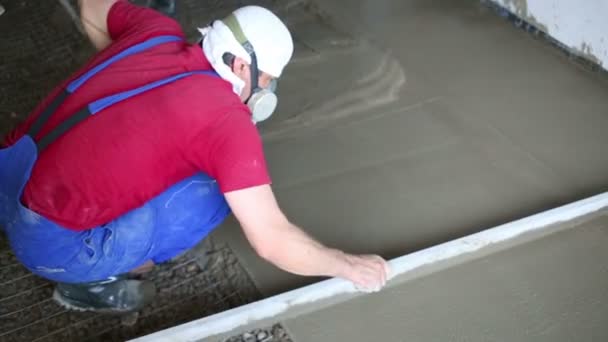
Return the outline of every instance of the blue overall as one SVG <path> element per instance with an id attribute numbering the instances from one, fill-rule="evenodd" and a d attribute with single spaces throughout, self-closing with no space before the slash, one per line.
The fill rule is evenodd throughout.
<path id="1" fill-rule="evenodd" d="M 33 273 L 48 279 L 60 282 L 77 283 L 96 281 L 127 272 L 150 260 L 159 263 L 166 261 L 193 247 L 204 238 L 229 215 L 230 210 L 215 180 L 201 173 L 179 182 L 145 204 L 106 224 L 87 230 L 78 232 L 66 229 L 28 209 L 20 201 L 24 187 L 28 181 L 39 153 L 57 138 L 79 122 L 118 102 L 152 89 L 194 74 L 208 74 L 217 77 L 216 73 L 209 71 L 188 72 L 171 77 L 131 90 L 123 92 L 95 101 L 66 120 L 50 133 L 35 143 L 33 139 L 59 105 L 89 79 L 115 61 L 163 43 L 180 40 L 181 38 L 170 36 L 159 36 L 131 47 L 94 68 L 69 84 L 66 90 L 54 100 L 33 125 L 29 132 L 12 146 L 0 150 L 0 226 L 4 227 L 12 249 L 19 260 Z"/>

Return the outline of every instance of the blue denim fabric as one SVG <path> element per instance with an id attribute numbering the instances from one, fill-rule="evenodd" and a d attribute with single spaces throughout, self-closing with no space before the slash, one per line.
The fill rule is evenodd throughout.
<path id="1" fill-rule="evenodd" d="M 80 232 L 68 230 L 24 207 L 19 200 L 37 157 L 36 144 L 26 135 L 14 145 L 0 151 L 0 223 L 4 228 L 16 257 L 32 272 L 42 277 L 59 282 L 77 283 L 96 281 L 127 272 L 150 260 L 159 263 L 166 261 L 193 247 L 204 238 L 230 214 L 230 210 L 216 182 L 205 174 L 198 174 L 177 183 L 139 208 L 133 210 L 102 226 Z"/>

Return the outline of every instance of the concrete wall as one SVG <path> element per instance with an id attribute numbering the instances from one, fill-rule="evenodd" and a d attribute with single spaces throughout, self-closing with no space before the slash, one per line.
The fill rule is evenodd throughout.
<path id="1" fill-rule="evenodd" d="M 573 52 L 598 64 L 604 69 L 608 71 L 608 0 L 587 0 L 583 1 L 561 0 L 491 0 L 507 9 L 521 18 L 537 27 L 566 46 Z"/>

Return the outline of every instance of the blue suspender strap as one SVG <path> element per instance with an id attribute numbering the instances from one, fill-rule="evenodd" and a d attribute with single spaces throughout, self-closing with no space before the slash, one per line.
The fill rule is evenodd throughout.
<path id="1" fill-rule="evenodd" d="M 85 120 L 91 115 L 96 114 L 104 109 L 117 103 L 150 90 L 186 77 L 197 74 L 209 75 L 219 77 L 219 75 L 214 71 L 195 71 L 180 74 L 157 81 L 151 83 L 132 90 L 126 91 L 95 101 L 68 118 L 60 124 L 48 134 L 39 140 L 37 144 L 39 151 L 43 150 L 59 137 L 80 122 Z"/>
<path id="2" fill-rule="evenodd" d="M 93 76 L 113 63 L 126 57 L 164 43 L 183 40 L 182 38 L 175 36 L 158 36 L 133 46 L 108 59 L 90 70 L 69 84 L 66 89 L 53 99 L 49 106 L 44 110 L 34 122 L 27 134 L 34 139 L 37 136 L 44 125 L 50 117 L 65 100 L 68 96 L 85 83 Z"/>
<path id="3" fill-rule="evenodd" d="M 75 80 L 69 83 L 65 90 L 56 96 L 33 123 L 27 134 L 33 138 L 37 136 L 44 125 L 50 117 L 59 107 L 71 93 L 75 91 L 95 75 L 106 68 L 113 63 L 126 57 L 164 43 L 182 41 L 182 38 L 175 36 L 158 36 L 133 46 L 108 59 L 90 70 Z M 52 132 L 48 136 L 43 138 L 44 144 L 38 144 L 40 150 L 41 146 L 45 147 L 66 131 L 88 116 L 90 114 L 87 107 L 67 119 L 63 122 Z M 82 115 L 86 113 L 86 117 Z"/>
<path id="4" fill-rule="evenodd" d="M 158 36 L 128 48 L 93 68 L 72 82 L 67 87 L 67 92 L 72 93 L 85 83 L 92 77 L 112 64 L 126 57 L 143 51 L 161 44 L 171 42 L 182 41 L 182 38 L 175 36 Z"/>
<path id="5" fill-rule="evenodd" d="M 124 100 L 140 94 L 147 91 L 161 86 L 178 80 L 195 74 L 205 74 L 219 77 L 215 71 L 194 71 L 180 74 L 147 84 L 138 88 L 112 95 L 96 101 L 88 105 L 89 112 L 92 114 L 96 114 L 106 108 Z"/>
<path id="6" fill-rule="evenodd" d="M 37 141 L 36 144 L 38 148 L 39 153 L 46 149 L 51 143 L 61 136 L 70 129 L 90 116 L 87 106 L 86 108 L 80 110 L 76 113 L 70 116 L 63 121 L 54 128 L 47 134 Z"/>
<path id="7" fill-rule="evenodd" d="M 50 117 L 65 100 L 70 94 L 65 90 L 64 90 L 53 99 L 49 106 L 47 106 L 39 116 L 32 124 L 27 134 L 33 139 L 37 136 L 44 125 Z"/>

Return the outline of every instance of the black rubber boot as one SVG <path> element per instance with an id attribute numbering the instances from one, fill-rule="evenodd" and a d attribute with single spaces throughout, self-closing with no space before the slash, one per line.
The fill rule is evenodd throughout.
<path id="1" fill-rule="evenodd" d="M 117 276 L 104 281 L 74 284 L 62 283 L 58 283 L 53 294 L 53 299 L 59 304 L 69 309 L 79 311 L 90 311 L 111 314 L 122 314 L 137 311 L 152 301 L 156 292 L 155 286 L 149 281 L 129 279 L 125 276 Z"/>
<path id="2" fill-rule="evenodd" d="M 148 6 L 149 7 L 154 9 L 170 17 L 175 18 L 176 12 L 176 4 L 175 0 L 148 0 L 147 4 Z"/>

